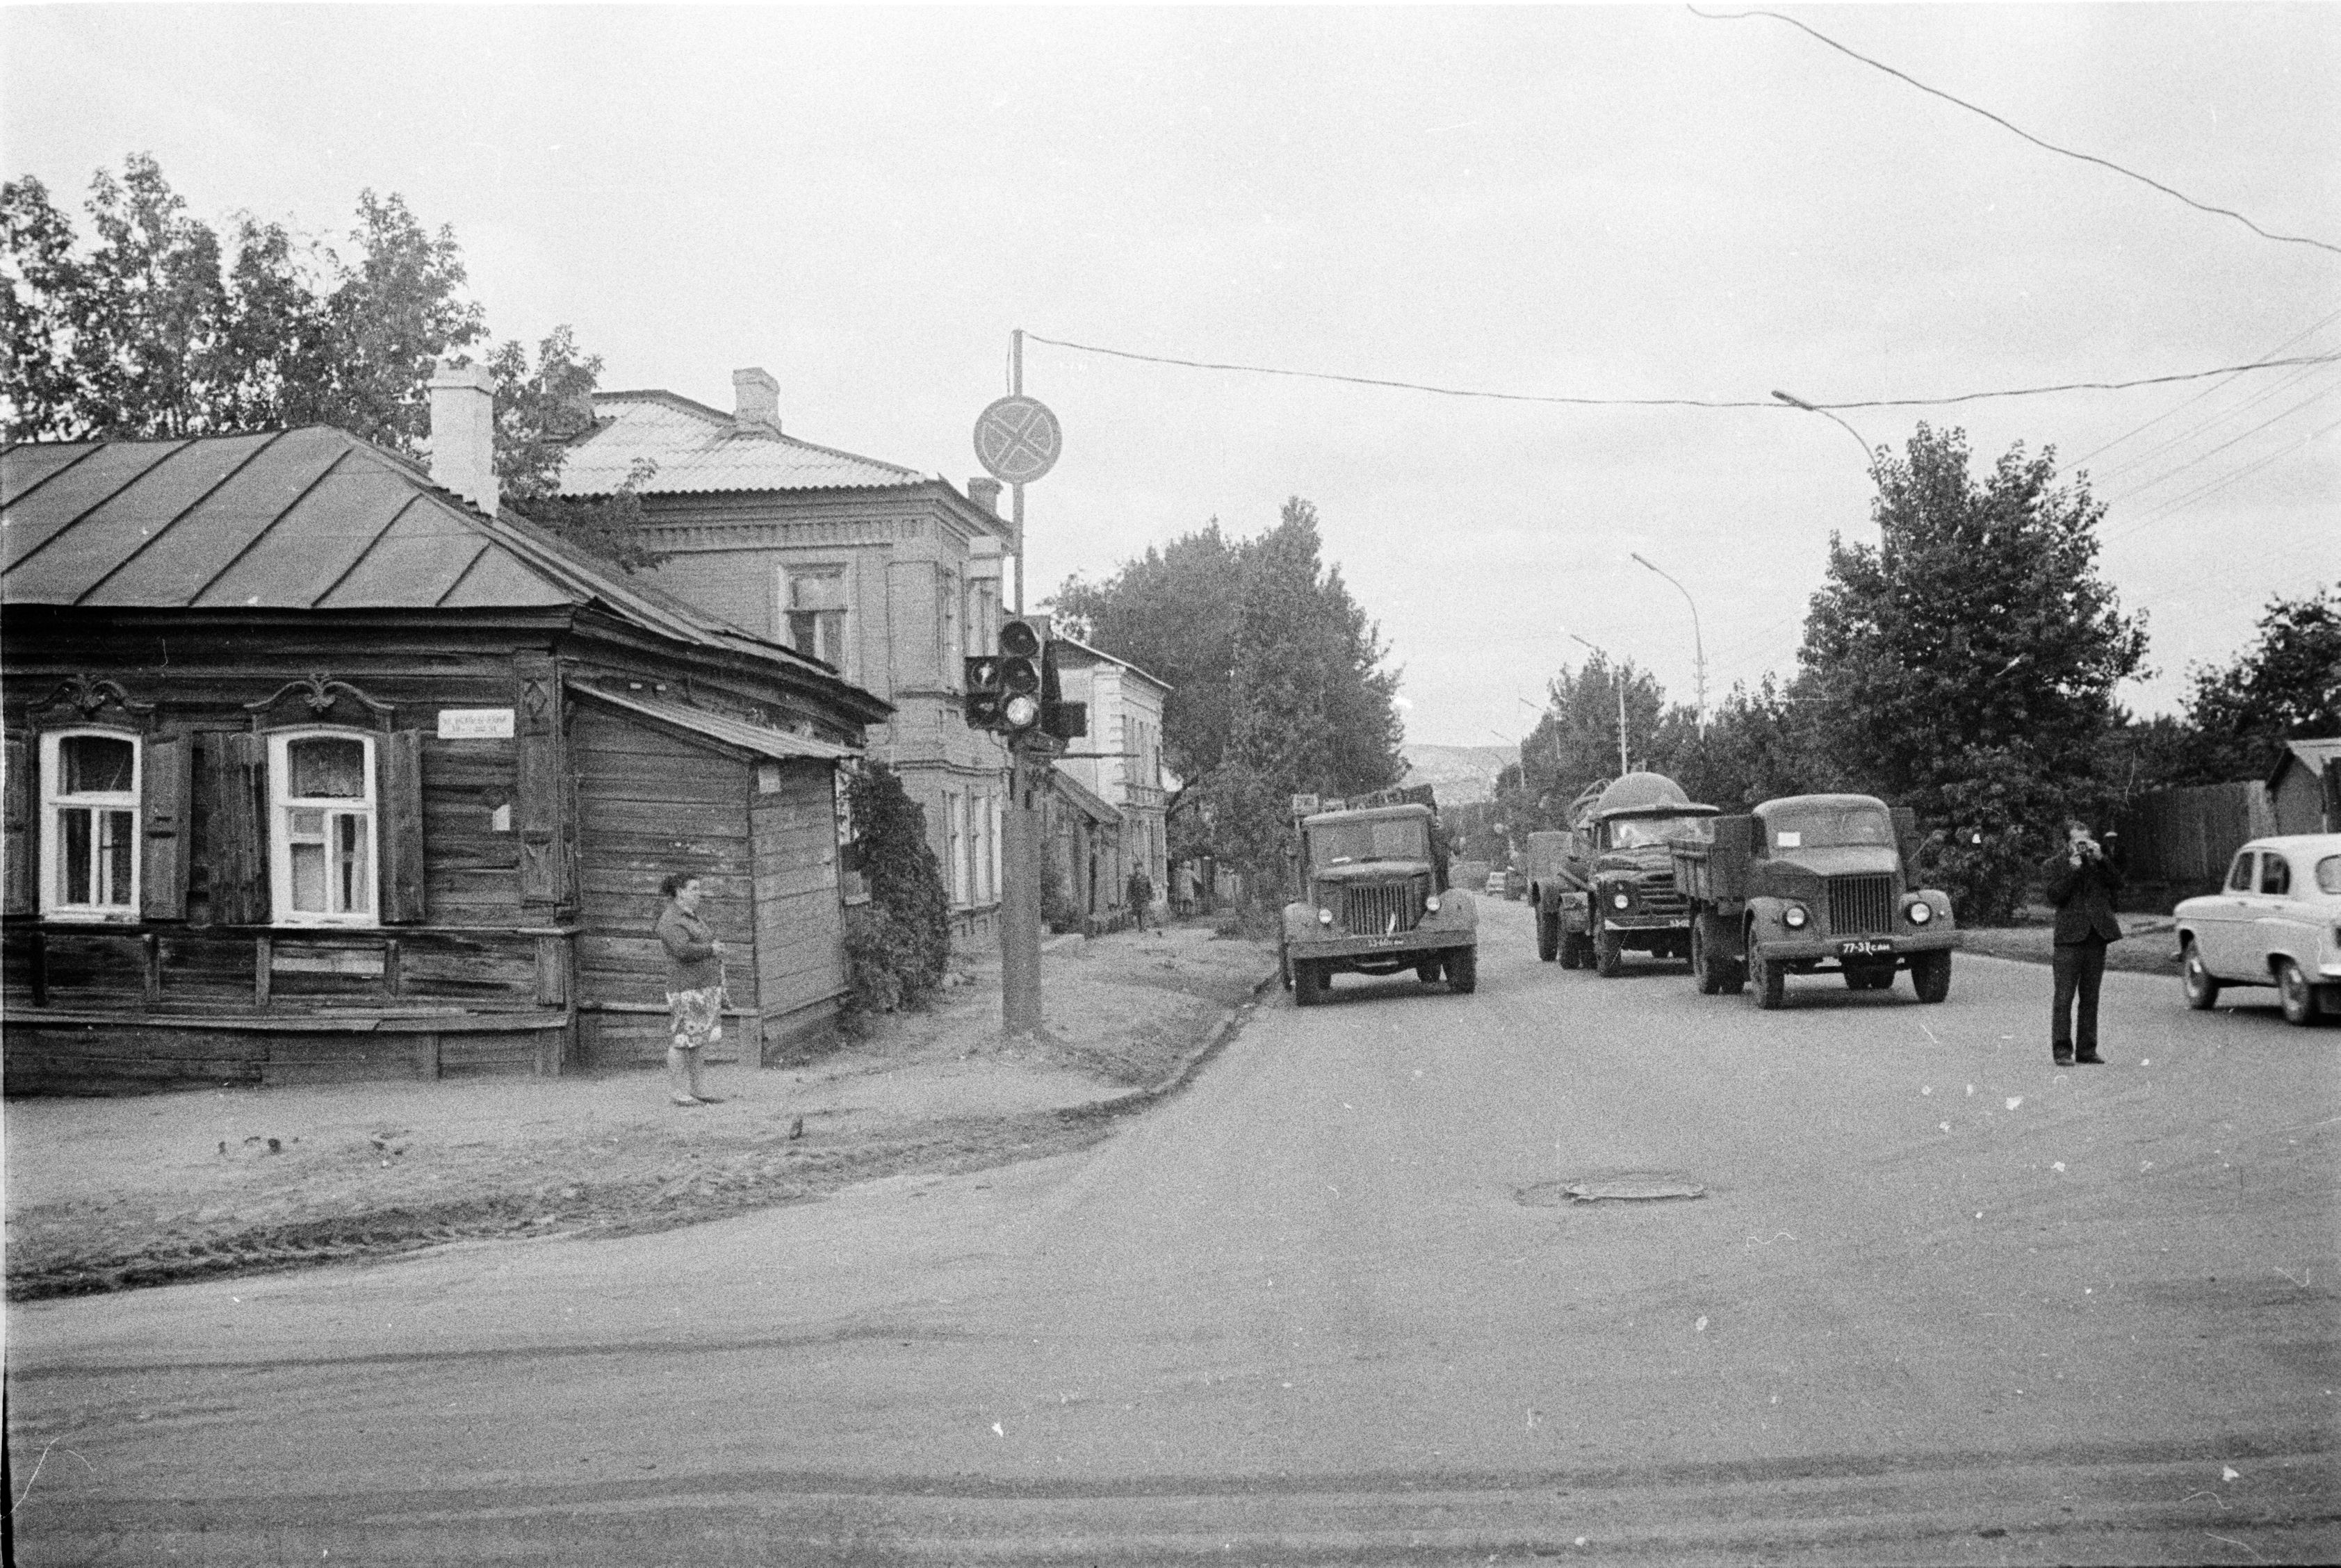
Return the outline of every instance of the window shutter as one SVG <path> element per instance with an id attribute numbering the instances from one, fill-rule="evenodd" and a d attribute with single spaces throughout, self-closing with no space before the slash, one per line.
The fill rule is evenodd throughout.
<path id="1" fill-rule="evenodd" d="M 211 917 L 214 924 L 235 925 L 265 924 L 270 917 L 268 838 L 264 818 L 267 773 L 266 746 L 263 736 L 244 731 L 213 735 L 207 749 L 213 803 L 206 832 Z"/>
<path id="2" fill-rule="evenodd" d="M 409 729 L 391 732 L 378 739 L 377 821 L 381 860 L 381 917 L 384 924 L 414 924 L 425 920 L 424 831 L 422 798 L 421 731 Z"/>
<path id="3" fill-rule="evenodd" d="M 0 867 L 0 875 L 5 875 L 5 912 L 11 914 L 30 913 L 35 906 L 32 854 L 37 838 L 31 831 L 33 784 L 30 774 L 34 750 L 25 737 L 11 735 L 5 740 L 5 758 L 0 758 L 0 789 L 5 789 L 5 807 L 0 809 L 0 816 L 5 816 L 5 844 L 0 844 L 0 856 L 5 856 L 5 867 Z"/>
<path id="4" fill-rule="evenodd" d="M 185 919 L 191 863 L 194 743 L 184 737 L 151 741 L 145 745 L 141 770 L 143 832 L 142 915 L 148 920 L 177 921 Z"/>

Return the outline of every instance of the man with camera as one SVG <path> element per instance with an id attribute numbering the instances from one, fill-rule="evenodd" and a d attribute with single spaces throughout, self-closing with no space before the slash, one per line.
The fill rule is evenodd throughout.
<path id="1" fill-rule="evenodd" d="M 2055 909 L 2052 1054 L 2056 1065 L 2103 1064 L 2097 1050 L 2098 1000 L 2108 944 L 2123 935 L 2114 910 L 2114 896 L 2122 884 L 2121 875 L 2084 823 L 2077 818 L 2066 821 L 2066 850 L 2049 860 L 2044 870 L 2044 893 Z M 2077 1029 L 2073 1016 L 2077 999 Z"/>

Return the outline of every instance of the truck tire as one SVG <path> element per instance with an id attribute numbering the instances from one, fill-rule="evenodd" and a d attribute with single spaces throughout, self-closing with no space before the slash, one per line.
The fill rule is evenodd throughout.
<path id="1" fill-rule="evenodd" d="M 1928 1004 L 1939 1004 L 1947 998 L 1950 983 L 1952 953 L 1948 949 L 1914 955 L 1909 963 L 1914 989 L 1919 1001 Z"/>
<path id="2" fill-rule="evenodd" d="M 1555 960 L 1559 952 L 1562 937 L 1560 917 L 1557 913 L 1538 914 L 1538 955 L 1540 960 L 1548 962 Z"/>
<path id="3" fill-rule="evenodd" d="M 1604 929 L 1593 935 L 1594 966 L 1598 974 L 1605 978 L 1616 976 L 1621 969 L 1623 950 L 1620 937 Z"/>
<path id="4" fill-rule="evenodd" d="M 1330 977 L 1317 962 L 1295 959 L 1292 963 L 1295 1005 L 1302 1007 L 1314 1006 L 1323 1000 L 1329 989 Z"/>
<path id="5" fill-rule="evenodd" d="M 1701 994 L 1720 994 L 1726 988 L 1726 966 L 1715 952 L 1709 933 L 1709 921 L 1703 915 L 1694 915 L 1690 938 L 1690 960 L 1693 975 Z"/>
<path id="6" fill-rule="evenodd" d="M 1470 994 L 1476 990 L 1476 948 L 1466 947 L 1448 950 L 1442 964 L 1450 991 L 1459 994 Z"/>
<path id="7" fill-rule="evenodd" d="M 1758 952 L 1751 950 L 1748 959 L 1749 977 L 1757 1006 L 1764 1010 L 1779 1010 L 1785 1004 L 1786 964 L 1765 958 Z"/>

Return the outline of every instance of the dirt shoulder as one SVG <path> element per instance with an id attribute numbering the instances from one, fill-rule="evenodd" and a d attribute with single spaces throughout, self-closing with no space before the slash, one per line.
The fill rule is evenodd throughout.
<path id="1" fill-rule="evenodd" d="M 668 1104 L 662 1074 L 648 1071 L 553 1079 L 485 1079 L 210 1092 L 118 1099 L 23 1099 L 6 1104 L 7 1294 L 23 1300 L 381 1254 L 478 1237 L 653 1230 L 813 1197 L 877 1176 L 968 1170 L 1073 1150 L 1108 1135 L 1114 1118 L 1179 1080 L 1245 1014 L 1274 964 L 1273 949 L 1190 924 L 1059 944 L 1043 956 L 1046 1032 L 1029 1043 L 1001 1037 L 997 959 L 965 966 L 931 1011 L 890 1018 L 830 1056 L 793 1068 L 713 1067 L 707 1079 L 723 1104 L 683 1109 Z"/>
<path id="2" fill-rule="evenodd" d="M 2167 914 L 2118 914 L 2125 936 L 2107 947 L 2107 967 L 2114 970 L 2175 976 L 2178 974 L 2175 922 Z M 1964 928 L 1958 934 L 1960 949 L 1995 956 L 2047 964 L 2053 962 L 2053 924 L 2046 918 L 2004 927 Z"/>

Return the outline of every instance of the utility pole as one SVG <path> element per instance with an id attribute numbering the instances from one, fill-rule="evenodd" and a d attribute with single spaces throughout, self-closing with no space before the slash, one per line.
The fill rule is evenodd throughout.
<path id="1" fill-rule="evenodd" d="M 1002 821 L 1001 956 L 1003 1033 L 1011 1038 L 1032 1034 L 1041 1028 L 1041 857 L 1045 850 L 1038 799 L 1050 765 L 1048 757 L 1031 753 L 1020 737 L 1010 742 L 1010 794 Z"/>
<path id="2" fill-rule="evenodd" d="M 1024 612 L 1025 565 L 1024 561 L 1024 484 L 1020 480 L 1011 484 L 1011 524 L 1014 539 L 1015 581 L 1012 605 L 1013 613 L 1021 616 Z M 1011 329 L 1011 395 L 1021 397 L 1022 394 L 1022 365 L 1023 333 L 1021 329 Z"/>
<path id="3" fill-rule="evenodd" d="M 1689 606 L 1694 626 L 1695 654 L 1695 696 L 1700 729 L 1704 733 L 1707 694 L 1706 668 L 1703 651 L 1703 641 L 1695 600 L 1679 582 L 1638 553 L 1629 553 L 1630 558 L 1659 575 L 1678 588 Z"/>
<path id="4" fill-rule="evenodd" d="M 1627 734 L 1627 714 L 1624 682 L 1621 669 L 1609 663 L 1607 652 L 1573 633 L 1569 633 L 1569 637 L 1600 656 L 1609 669 L 1618 697 L 1618 739 L 1619 771 L 1620 777 L 1629 771 Z"/>

